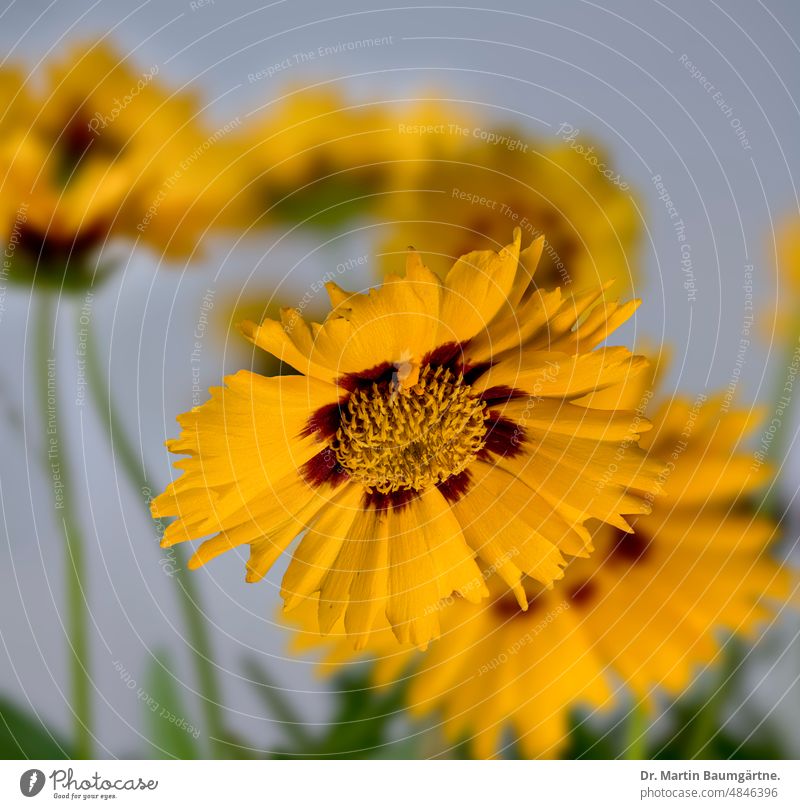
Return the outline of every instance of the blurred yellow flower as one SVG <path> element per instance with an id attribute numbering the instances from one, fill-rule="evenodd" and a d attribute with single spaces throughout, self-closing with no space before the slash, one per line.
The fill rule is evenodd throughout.
<path id="1" fill-rule="evenodd" d="M 798 317 L 795 310 L 795 302 L 800 294 L 800 215 L 794 214 L 783 219 L 775 229 L 774 241 L 769 245 L 777 263 L 777 287 L 774 310 L 765 314 L 764 322 L 765 326 L 764 331 L 768 338 L 779 342 L 784 340 L 791 341 L 787 347 L 789 352 L 795 351 L 795 342 L 800 336 L 798 332 Z"/>
<path id="2" fill-rule="evenodd" d="M 563 580 L 549 591 L 527 579 L 529 609 L 524 613 L 496 575 L 489 575 L 490 601 L 475 606 L 455 597 L 441 603 L 442 637 L 424 657 L 398 651 L 385 626 L 377 627 L 367 648 L 376 656 L 374 679 L 377 684 L 388 684 L 414 666 L 407 703 L 414 716 L 440 711 L 447 736 L 453 743 L 471 737 L 477 757 L 496 755 L 507 726 L 526 757 L 557 756 L 568 743 L 570 709 L 609 709 L 626 687 L 639 700 L 650 702 L 660 690 L 676 697 L 689 686 L 700 668 L 720 661 L 721 629 L 751 638 L 796 591 L 797 578 L 767 554 L 777 532 L 772 521 L 754 514 L 751 498 L 768 475 L 742 447 L 757 420 L 752 413 L 720 411 L 721 398 L 695 400 L 666 400 L 654 411 L 653 429 L 641 440 L 652 456 L 665 464 L 666 493 L 656 498 L 651 514 L 637 517 L 633 535 L 599 524 L 592 533 L 596 551 L 588 558 L 571 560 Z M 329 672 L 356 658 L 343 640 L 344 626 L 335 626 L 328 641 L 320 641 L 313 601 L 294 612 L 295 650 L 326 648 L 325 667 Z M 642 373 L 634 384 L 592 397 L 594 406 L 641 406 L 651 398 Z"/>
<path id="3" fill-rule="evenodd" d="M 793 291 L 800 289 L 800 216 L 795 215 L 784 220 L 777 231 L 778 256 L 779 266 L 782 275 L 788 282 Z"/>
<path id="4" fill-rule="evenodd" d="M 267 106 L 264 113 L 248 133 L 252 160 L 257 169 L 257 185 L 267 221 L 278 219 L 328 226 L 359 214 L 373 214 L 384 195 L 398 187 L 411 164 L 446 156 L 457 139 L 449 139 L 431 131 L 442 110 L 433 102 L 390 102 L 383 100 L 359 102 L 348 99 L 334 87 L 323 85 L 289 89 L 281 98 Z M 511 229 L 507 222 L 504 233 Z M 407 129 L 416 132 L 410 137 Z"/>
<path id="5" fill-rule="evenodd" d="M 428 95 L 409 101 L 352 102 L 331 85 L 294 88 L 269 106 L 250 134 L 250 148 L 266 218 L 328 226 L 363 213 L 379 221 L 370 226 L 378 235 L 384 271 L 390 271 L 409 245 L 430 257 L 431 268 L 442 278 L 456 258 L 478 245 L 498 250 L 510 229 L 518 225 L 528 237 L 548 234 L 537 278 L 541 287 L 572 285 L 578 289 L 613 279 L 625 290 L 635 290 L 638 241 L 641 229 L 637 209 L 627 183 L 609 169 L 610 161 L 596 145 L 573 138 L 547 142 L 510 128 L 496 130 L 464 106 Z"/>
<path id="6" fill-rule="evenodd" d="M 547 235 L 537 281 L 541 287 L 568 286 L 579 290 L 614 278 L 623 291 L 635 290 L 638 240 L 641 228 L 637 209 L 627 184 L 614 183 L 599 170 L 609 161 L 596 146 L 581 144 L 580 152 L 565 143 L 542 141 L 513 130 L 493 131 L 485 127 L 455 123 L 446 107 L 439 111 L 440 158 L 429 151 L 418 160 L 406 161 L 394 187 L 380 198 L 376 214 L 384 226 L 380 249 L 388 265 L 409 245 L 426 254 L 436 251 L 430 267 L 439 274 L 470 245 L 497 247 L 510 227 L 519 226 L 527 236 Z M 454 139 L 453 131 L 463 133 Z"/>
<path id="7" fill-rule="evenodd" d="M 0 70 L 0 133 L 9 132 L 19 121 L 27 122 L 32 114 L 32 101 L 24 89 L 25 78 L 23 73 L 16 69 L 8 67 Z M 27 218 L 25 200 L 15 199 L 14 193 L 8 193 L 9 179 L 6 173 L 10 164 L 11 153 L 9 141 L 0 134 L 0 200 L 0 238 L 12 253 L 16 243 L 11 244 L 11 236 L 18 240 L 20 227 Z"/>
<path id="8" fill-rule="evenodd" d="M 383 286 L 360 295 L 326 284 L 334 308 L 322 324 L 307 323 L 296 309 L 282 309 L 281 320 L 242 324 L 250 341 L 303 374 L 268 378 L 244 371 L 229 377 L 206 404 L 178 418 L 183 434 L 166 444 L 171 452 L 190 456 L 174 464 L 183 472 L 153 504 L 154 517 L 178 516 L 164 534 L 163 546 L 210 535 L 189 562 L 194 568 L 233 548 L 250 545 L 247 581 L 259 581 L 299 534 L 306 531 L 284 576 L 282 594 L 289 609 L 319 591 L 319 621 L 325 633 L 341 618 L 355 645 L 364 645 L 375 622 L 387 619 L 399 641 L 423 647 L 439 633 L 439 600 L 454 593 L 476 603 L 488 594 L 474 556 L 479 555 L 513 591 L 523 610 L 528 604 L 522 574 L 549 585 L 563 574 L 564 555 L 586 555 L 591 539 L 583 523 L 594 518 L 629 531 L 624 515 L 648 511 L 643 493 L 656 491 L 660 465 L 647 462 L 635 443 L 647 423 L 632 412 L 578 408 L 572 401 L 617 383 L 646 362 L 623 348 L 596 348 L 610 332 L 630 317 L 637 305 L 604 302 L 602 287 L 576 297 L 535 289 L 530 272 L 543 248 L 540 239 L 520 254 L 520 230 L 512 243 L 499 251 L 475 251 L 458 259 L 442 283 L 413 252 L 408 256 L 405 276 L 388 276 Z"/>
<path id="9" fill-rule="evenodd" d="M 5 117 L 0 130 L 0 175 L 6 208 L 0 230 L 6 233 L 16 230 L 17 259 L 43 263 L 38 272 L 81 258 L 115 236 L 135 238 L 170 256 L 190 254 L 208 229 L 233 225 L 245 216 L 245 205 L 239 203 L 248 173 L 224 137 L 238 126 L 235 122 L 212 133 L 199 118 L 200 104 L 191 94 L 171 91 L 159 82 L 157 65 L 139 73 L 127 58 L 101 43 L 73 48 L 63 59 L 46 63 L 41 83 L 20 83 L 17 70 L 0 70 L 0 88 L 17 87 L 17 103 Z"/>

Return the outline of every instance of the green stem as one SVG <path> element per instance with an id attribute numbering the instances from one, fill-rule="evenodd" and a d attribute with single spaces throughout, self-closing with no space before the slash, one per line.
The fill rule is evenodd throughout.
<path id="1" fill-rule="evenodd" d="M 627 744 L 624 753 L 624 758 L 628 760 L 647 760 L 647 742 L 648 717 L 643 703 L 639 702 L 633 705 L 628 715 L 627 730 Z"/>
<path id="2" fill-rule="evenodd" d="M 191 650 L 206 724 L 212 748 L 220 756 L 224 756 L 226 735 L 221 708 L 221 691 L 214 666 L 210 639 L 207 631 L 199 593 L 191 575 L 186 575 L 186 559 L 182 548 L 176 546 L 170 549 L 175 557 L 175 576 L 178 586 L 179 600 Z M 131 483 L 139 491 L 148 520 L 152 520 L 149 509 L 152 478 L 148 473 L 141 455 L 137 453 L 125 431 L 112 399 L 109 381 L 105 374 L 90 330 L 86 337 L 86 363 L 87 385 L 108 434 L 114 457 L 120 460 L 121 466 Z M 162 536 L 167 523 L 160 519 L 156 521 L 158 536 Z M 85 324 L 81 328 L 88 330 Z"/>
<path id="3" fill-rule="evenodd" d="M 700 759 L 709 757 L 708 750 L 719 731 L 720 725 L 720 719 L 719 715 L 723 706 L 726 692 L 722 681 L 698 710 L 692 721 L 686 746 L 686 759 Z"/>
<path id="4" fill-rule="evenodd" d="M 38 311 L 34 329 L 36 374 L 39 378 L 45 424 L 44 464 L 53 485 L 54 507 L 56 520 L 64 536 L 66 552 L 65 568 L 67 605 L 67 630 L 71 653 L 71 707 L 74 719 L 75 759 L 88 759 L 92 757 L 92 713 L 89 671 L 89 612 L 84 586 L 85 578 L 85 544 L 72 508 L 72 494 L 64 437 L 58 425 L 57 380 L 53 347 L 56 329 L 54 303 L 48 292 L 39 292 Z"/>

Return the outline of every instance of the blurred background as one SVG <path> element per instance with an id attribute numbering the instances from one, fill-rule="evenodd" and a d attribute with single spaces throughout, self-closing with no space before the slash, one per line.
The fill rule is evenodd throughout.
<path id="1" fill-rule="evenodd" d="M 274 2 L 152 0 L 137 4 L 100 0 L 91 4 L 27 1 L 3 3 L 0 28 L 2 66 L 21 68 L 33 90 L 47 82 L 47 65 L 97 40 L 115 50 L 135 78 L 154 69 L 167 94 L 194 94 L 197 119 L 213 142 L 236 144 L 250 155 L 214 196 L 218 205 L 186 249 L 170 249 L 131 233 L 102 242 L 103 261 L 116 269 L 100 284 L 56 296 L 56 347 L 63 451 L 69 460 L 69 492 L 86 541 L 84 586 L 91 608 L 90 667 L 95 724 L 94 756 L 133 757 L 197 752 L 182 734 L 172 749 L 146 698 L 177 705 L 205 740 L 204 706 L 181 613 L 175 559 L 159 548 L 157 533 L 143 505 L 171 479 L 164 440 L 177 434 L 174 416 L 201 402 L 223 375 L 254 363 L 252 351 L 231 324 L 288 305 L 324 312 L 319 280 L 330 272 L 348 289 L 374 284 L 388 267 L 402 268 L 404 248 L 458 254 L 464 234 L 425 223 L 448 216 L 487 237 L 476 248 L 510 238 L 513 222 L 482 224 L 480 204 L 453 199 L 452 188 L 490 195 L 498 177 L 510 178 L 517 199 L 545 177 L 548 164 L 527 166 L 530 155 L 552 149 L 567 175 L 550 174 L 542 191 L 558 215 L 536 207 L 534 228 L 552 237 L 568 271 L 589 256 L 582 277 L 617 277 L 617 294 L 644 298 L 617 341 L 637 348 L 670 345 L 664 392 L 726 391 L 747 407 L 758 400 L 770 417 L 796 334 L 786 324 L 799 299 L 780 249 L 786 227 L 800 215 L 797 181 L 800 176 L 800 10 L 792 0 L 757 2 L 503 2 L 490 9 L 418 4 Z M 3 274 L 0 312 L 0 505 L 2 509 L 0 581 L 0 697 L 29 740 L 28 755 L 68 751 L 72 719 L 64 612 L 66 560 L 51 476 L 42 466 L 47 420 L 34 353 L 37 331 L 35 295 Z M 315 737 L 345 710 L 337 685 L 319 677 L 313 657 L 292 655 L 276 615 L 282 562 L 259 585 L 244 585 L 242 557 L 231 552 L 191 575 L 203 607 L 226 726 L 243 751 L 262 754 L 298 745 L 295 718 Z M 726 699 L 729 733 L 766 739 L 762 752 L 800 757 L 800 646 L 796 614 L 786 613 L 762 639 Z M 120 447 L 108 438 L 103 412 L 87 397 L 80 312 L 85 311 L 114 400 L 138 463 L 147 467 L 146 485 L 138 490 L 121 471 Z M 798 419 L 789 411 L 769 458 L 781 470 L 775 486 L 785 527 L 785 554 L 793 555 L 800 456 L 794 445 Z M 383 719 L 375 723 L 374 754 L 400 755 L 400 747 L 384 744 L 414 735 L 416 756 L 438 752 L 435 730 L 422 732 L 389 704 L 370 705 Z M 307 92 L 331 94 L 333 108 L 357 110 L 352 132 L 325 118 L 307 133 L 279 123 L 315 116 Z M 262 200 L 267 215 L 221 221 L 241 186 Z M 365 171 L 318 189 L 313 178 L 337 170 L 338 162 L 386 169 L 377 179 Z M 617 756 L 619 746 L 602 747 L 615 717 L 598 720 L 590 749 Z M 170 232 L 190 227 L 166 207 L 154 216 Z M 602 182 L 585 152 L 592 144 L 610 171 Z M 443 161 L 430 178 L 426 136 Z M 314 144 L 345 139 L 320 162 Z M 463 140 L 476 154 L 447 164 Z M 668 742 L 674 717 L 652 732 Z M 604 215 L 613 238 L 591 230 Z M 447 122 L 446 137 L 420 128 Z M 467 137 L 449 136 L 466 121 Z"/>

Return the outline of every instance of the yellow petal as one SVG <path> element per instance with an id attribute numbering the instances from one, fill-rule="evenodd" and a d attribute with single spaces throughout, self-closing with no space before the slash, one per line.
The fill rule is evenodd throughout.
<path id="1" fill-rule="evenodd" d="M 437 584 L 438 574 L 434 567 L 420 523 L 423 519 L 418 504 L 413 500 L 409 506 L 399 509 L 388 509 L 387 514 L 391 541 L 389 547 L 389 587 L 390 593 L 385 612 L 399 642 L 412 644 L 424 649 L 430 640 L 439 636 L 438 603 L 439 599 Z"/>
<path id="2" fill-rule="evenodd" d="M 285 601 L 285 610 L 291 610 L 318 591 L 329 568 L 333 565 L 358 511 L 363 494 L 359 486 L 348 485 L 334 497 L 300 542 L 290 562 L 282 582 L 281 596 Z"/>
<path id="3" fill-rule="evenodd" d="M 441 325 L 438 333 L 437 344 L 466 342 L 486 328 L 507 300 L 517 276 L 521 235 L 520 229 L 516 229 L 513 242 L 498 253 L 491 251 L 476 251 L 463 256 L 456 261 L 445 279 L 441 303 Z"/>

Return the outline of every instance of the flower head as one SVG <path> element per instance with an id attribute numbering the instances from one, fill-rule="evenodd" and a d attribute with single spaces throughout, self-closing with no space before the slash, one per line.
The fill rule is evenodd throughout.
<path id="1" fill-rule="evenodd" d="M 196 248 L 200 236 L 213 227 L 230 226 L 242 212 L 236 201 L 243 197 L 237 191 L 247 185 L 247 171 L 234 158 L 224 138 L 208 131 L 199 118 L 200 104 L 192 95 L 169 91 L 159 79 L 157 65 L 140 72 L 126 58 L 100 43 L 74 48 L 65 58 L 46 63 L 40 84 L 19 82 L 13 69 L 0 71 L 0 88 L 15 86 L 14 106 L 4 121 L 0 138 L 0 174 L 3 178 L 3 199 L 13 201 L 13 211 L 1 211 L 0 232 L 16 231 L 16 278 L 37 267 L 39 278 L 70 263 L 67 283 L 74 281 L 84 259 L 104 246 L 107 240 L 117 235 L 140 240 L 169 255 L 186 255 Z M 61 284 L 63 273 L 54 272 L 54 282 Z M 14 210 L 24 207 L 24 216 L 14 217 Z"/>
<path id="2" fill-rule="evenodd" d="M 330 225 L 368 210 L 372 212 L 383 194 L 396 187 L 402 174 L 407 171 L 407 161 L 430 158 L 436 154 L 435 146 L 428 139 L 398 135 L 400 116 L 429 117 L 430 111 L 427 105 L 388 103 L 384 100 L 365 103 L 348 99 L 334 87 L 324 86 L 294 87 L 267 107 L 250 132 L 252 159 L 257 172 L 255 183 L 269 219 L 302 220 L 312 225 Z"/>
<path id="3" fill-rule="evenodd" d="M 578 290 L 614 279 L 620 289 L 635 289 L 638 245 L 641 227 L 635 201 L 626 183 L 619 181 L 607 156 L 595 146 L 581 141 L 578 151 L 568 144 L 546 142 L 511 129 L 497 132 L 472 122 L 454 143 L 449 125 L 440 123 L 443 147 L 438 157 L 429 142 L 428 153 L 415 160 L 412 155 L 405 159 L 391 189 L 378 200 L 378 214 L 386 223 L 387 236 L 381 244 L 387 265 L 396 260 L 397 252 L 410 243 L 423 253 L 432 253 L 430 268 L 443 275 L 454 258 L 474 246 L 495 247 L 502 244 L 510 227 L 517 224 L 527 236 L 546 234 L 536 282 L 541 288 L 563 287 Z M 450 109 L 440 110 L 440 122 L 450 118 Z"/>
<path id="4" fill-rule="evenodd" d="M 623 348 L 596 348 L 636 307 L 602 301 L 602 288 L 574 297 L 535 289 L 529 272 L 542 248 L 541 239 L 520 254 L 520 232 L 502 251 L 477 251 L 459 258 L 442 282 L 411 252 L 404 277 L 389 276 L 383 286 L 362 295 L 328 284 L 333 310 L 322 324 L 307 323 L 297 311 L 284 308 L 281 320 L 242 324 L 244 335 L 302 375 L 267 378 L 244 371 L 227 378 L 208 403 L 179 418 L 183 434 L 167 444 L 172 452 L 190 456 L 175 463 L 183 472 L 154 503 L 153 515 L 179 517 L 165 532 L 164 545 L 207 536 L 190 563 L 193 568 L 232 548 L 250 545 L 247 581 L 259 581 L 298 535 L 305 532 L 284 576 L 282 594 L 288 609 L 319 592 L 319 621 L 325 633 L 341 618 L 357 644 L 364 645 L 375 622 L 386 618 L 400 641 L 422 646 L 439 633 L 439 601 L 455 593 L 473 603 L 488 595 L 476 555 L 512 589 L 522 610 L 528 606 L 523 574 L 548 586 L 563 574 L 564 555 L 586 555 L 592 547 L 586 520 L 603 520 L 623 532 L 631 530 L 623 515 L 646 513 L 645 493 L 656 491 L 660 465 L 646 461 L 635 442 L 648 424 L 631 411 L 605 411 L 578 406 L 572 402 L 616 383 L 646 362 Z"/>
<path id="5" fill-rule="evenodd" d="M 377 657 L 373 677 L 378 684 L 387 684 L 414 666 L 407 703 L 417 716 L 439 710 L 450 740 L 472 738 L 477 756 L 490 757 L 497 752 L 504 728 L 510 727 L 525 756 L 556 756 L 568 743 L 571 709 L 603 710 L 613 706 L 624 688 L 648 703 L 661 691 L 677 697 L 703 667 L 719 662 L 723 631 L 751 637 L 797 589 L 797 578 L 767 554 L 776 534 L 774 523 L 756 515 L 747 501 L 769 474 L 739 447 L 756 422 L 751 413 L 721 411 L 722 398 L 665 401 L 653 411 L 653 430 L 642 439 L 652 456 L 665 463 L 666 491 L 655 498 L 652 513 L 636 518 L 632 535 L 607 525 L 593 526 L 594 554 L 569 562 L 565 577 L 549 590 L 526 578 L 529 607 L 523 612 L 498 577 L 489 575 L 490 599 L 477 606 L 455 597 L 441 603 L 442 637 L 423 658 L 398 652 L 385 623 L 377 627 L 367 648 Z M 320 646 L 314 602 L 303 605 L 290 620 L 299 628 L 294 647 L 307 649 Z M 639 384 L 645 377 L 640 374 L 636 384 L 593 396 L 593 405 L 646 402 L 651 395 Z M 337 624 L 327 642 L 326 665 L 334 668 L 355 659 L 343 638 L 344 628 Z"/>

